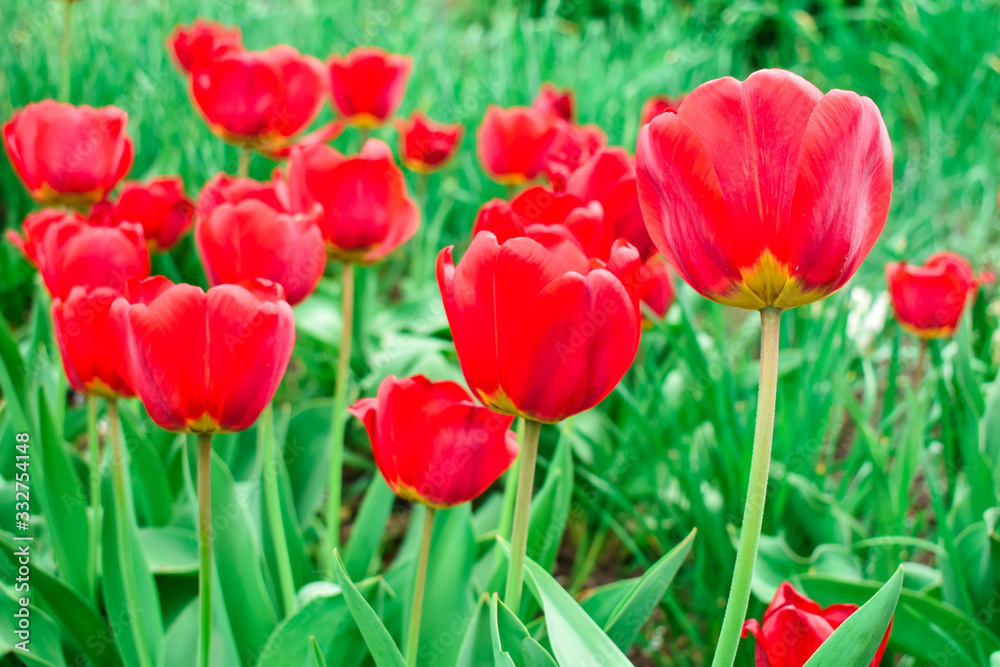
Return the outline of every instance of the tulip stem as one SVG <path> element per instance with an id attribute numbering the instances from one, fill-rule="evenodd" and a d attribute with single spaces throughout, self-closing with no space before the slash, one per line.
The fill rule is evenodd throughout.
<path id="1" fill-rule="evenodd" d="M 359 138 L 360 142 L 358 150 L 359 154 L 364 147 L 370 137 L 371 129 L 362 126 L 359 130 Z"/>
<path id="2" fill-rule="evenodd" d="M 239 149 L 239 154 L 237 168 L 237 176 L 244 178 L 249 177 L 249 170 L 252 153 L 252 149 L 245 146 Z"/>
<path id="3" fill-rule="evenodd" d="M 406 662 L 409 667 L 415 667 L 417 660 L 422 612 L 422 608 L 433 528 L 436 510 L 428 506 L 425 512 L 421 543 L 414 588 L 406 649 Z"/>
<path id="4" fill-rule="evenodd" d="M 62 41 L 61 52 L 59 94 L 59 100 L 66 103 L 70 101 L 71 78 L 70 75 L 70 52 L 72 11 L 73 3 L 71 0 L 64 0 L 65 7 L 64 14 L 64 29 Z"/>
<path id="5" fill-rule="evenodd" d="M 926 371 L 929 341 L 923 338 L 920 343 L 920 350 L 916 368 L 913 379 L 915 393 L 919 393 L 921 389 Z"/>
<path id="6" fill-rule="evenodd" d="M 282 516 L 278 483 L 278 472 L 274 431 L 273 405 L 269 402 L 262 412 L 258 425 L 258 438 L 263 454 L 263 475 L 264 491 L 268 520 L 271 531 L 274 553 L 277 566 L 284 610 L 286 617 L 292 615 L 297 609 L 296 591 L 288 551 Z"/>
<path id="7" fill-rule="evenodd" d="M 199 651 L 198 667 L 210 667 L 212 626 L 212 583 L 213 565 L 212 542 L 211 471 L 211 434 L 198 433 L 197 473 L 197 492 L 199 507 L 199 551 L 200 557 L 199 580 L 200 615 Z"/>
<path id="8" fill-rule="evenodd" d="M 119 567 L 121 571 L 123 591 L 127 607 L 131 614 L 130 623 L 140 667 L 152 667 L 153 663 L 150 657 L 146 634 L 145 614 L 139 599 L 132 546 L 131 515 L 129 509 L 129 496 L 126 479 L 126 456 L 122 447 L 117 399 L 109 399 L 107 403 L 111 436 L 114 486 L 113 486 L 119 556 Z"/>
<path id="9" fill-rule="evenodd" d="M 760 365 L 760 377 L 756 421 L 747 497 L 731 589 L 712 667 L 731 667 L 735 661 L 748 606 L 762 525 L 774 428 L 777 387 L 780 320 L 781 311 L 773 306 L 761 310 L 762 339 Z"/>
<path id="10" fill-rule="evenodd" d="M 501 520 L 498 529 L 498 535 L 509 540 L 512 528 L 514 508 L 520 465 L 520 459 L 516 459 L 506 474 L 504 486 Z M 519 417 L 516 429 L 517 439 L 519 446 L 523 446 L 526 420 Z"/>
<path id="11" fill-rule="evenodd" d="M 335 392 L 331 428 L 329 487 L 327 514 L 327 528 L 329 544 L 328 555 L 340 547 L 340 513 L 342 493 L 345 423 L 347 400 L 348 376 L 350 372 L 350 366 L 354 305 L 354 265 L 345 261 L 342 265 L 342 328 L 337 371 L 335 382 Z M 331 556 L 329 565 L 328 580 L 336 581 L 334 560 Z"/>
<path id="12" fill-rule="evenodd" d="M 101 461 L 100 444 L 97 427 L 98 409 L 98 397 L 90 393 L 87 397 L 87 427 L 89 458 L 89 484 L 91 519 L 91 529 L 88 542 L 88 581 L 92 601 L 97 601 L 97 588 L 98 554 L 102 522 L 101 517 Z"/>
<path id="13" fill-rule="evenodd" d="M 524 436 L 520 454 L 518 481 L 511 544 L 511 550 L 504 602 L 511 611 L 518 614 L 520 608 L 530 517 L 530 512 L 541 423 L 528 419 L 524 419 Z"/>

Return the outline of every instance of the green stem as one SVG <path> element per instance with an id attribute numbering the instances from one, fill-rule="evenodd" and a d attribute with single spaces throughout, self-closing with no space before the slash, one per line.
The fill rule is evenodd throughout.
<path id="1" fill-rule="evenodd" d="M 130 528 L 131 523 L 128 502 L 129 496 L 127 487 L 125 467 L 127 463 L 121 442 L 120 428 L 117 399 L 109 399 L 107 403 L 111 436 L 113 469 L 114 493 L 118 547 L 123 590 L 127 608 L 134 613 L 134 620 L 130 623 L 140 667 L 152 667 L 152 662 L 147 644 L 146 629 L 139 596 L 132 551 L 132 534 Z"/>
<path id="2" fill-rule="evenodd" d="M 416 173 L 415 196 L 421 216 L 421 225 L 420 236 L 416 240 L 413 254 L 410 258 L 410 278 L 418 282 L 423 274 L 427 254 L 431 251 L 430 244 L 430 213 L 428 209 L 428 175 L 424 173 Z"/>
<path id="3" fill-rule="evenodd" d="M 435 509 L 428 506 L 425 513 L 420 552 L 417 567 L 406 649 L 406 659 L 408 667 L 415 667 L 417 660 L 423 600 L 425 587 L 426 577 L 435 513 Z"/>
<path id="4" fill-rule="evenodd" d="M 520 462 L 511 546 L 511 553 L 504 602 L 510 610 L 517 614 L 520 608 L 523 579 L 523 574 L 527 545 L 531 503 L 541 423 L 525 418 L 524 439 L 521 449 Z"/>
<path id="5" fill-rule="evenodd" d="M 713 667 L 731 667 L 735 661 L 751 592 L 751 585 L 762 527 L 774 426 L 777 386 L 780 319 L 781 311 L 773 306 L 761 309 L 762 339 L 760 365 L 760 377 L 755 432 L 747 497 L 732 584 L 717 648 L 712 664 Z"/>
<path id="6" fill-rule="evenodd" d="M 102 522 L 101 517 L 101 468 L 100 443 L 97 429 L 98 407 L 98 397 L 92 394 L 87 396 L 87 427 L 90 471 L 89 476 L 91 516 L 91 529 L 88 542 L 88 581 L 92 600 L 97 601 L 97 586 L 98 552 Z"/>
<path id="7" fill-rule="evenodd" d="M 74 3 L 69 0 L 64 0 L 65 5 L 64 18 L 64 30 L 62 39 L 60 69 L 59 100 L 68 103 L 70 100 L 71 79 L 70 74 L 70 55 L 71 33 L 72 9 Z"/>
<path id="8" fill-rule="evenodd" d="M 331 419 L 329 486 L 327 514 L 327 529 L 329 544 L 328 555 L 332 555 L 333 550 L 340 548 L 340 514 L 343 474 L 344 441 L 348 380 L 350 365 L 354 307 L 354 264 L 344 262 L 342 266 L 343 271 L 342 294 L 342 328 L 335 388 L 333 411 Z M 332 556 L 329 564 L 328 577 L 330 581 L 337 581 Z"/>
<path id="9" fill-rule="evenodd" d="M 237 168 L 237 176 L 245 178 L 249 176 L 249 170 L 252 153 L 252 149 L 245 146 L 240 149 Z"/>
<path id="10" fill-rule="evenodd" d="M 263 479 L 266 508 L 271 531 L 274 551 L 277 566 L 285 616 L 291 616 L 297 609 L 296 593 L 282 517 L 278 484 L 278 472 L 274 431 L 273 405 L 268 402 L 261 415 L 258 425 L 258 438 L 263 454 Z"/>
<path id="11" fill-rule="evenodd" d="M 512 184 L 507 184 L 505 189 L 506 199 L 509 201 L 513 199 L 517 193 L 517 186 Z"/>
<path id="12" fill-rule="evenodd" d="M 370 128 L 364 127 L 359 128 L 359 145 L 358 152 L 360 152 L 370 137 L 371 132 Z"/>
<path id="13" fill-rule="evenodd" d="M 520 464 L 520 459 L 517 459 L 506 473 L 503 496 L 502 513 L 497 535 L 509 540 L 513 522 L 513 518 Z M 523 446 L 525 430 L 525 419 L 519 418 L 516 430 L 519 446 Z"/>
<path id="14" fill-rule="evenodd" d="M 918 360 L 913 379 L 914 387 L 914 393 L 919 394 L 922 386 L 926 371 L 928 350 L 928 340 L 922 339 L 920 343 L 920 348 Z"/>
<path id="15" fill-rule="evenodd" d="M 212 568 L 213 564 L 212 545 L 211 468 L 211 434 L 198 433 L 197 475 L 197 491 L 199 507 L 199 550 L 200 558 L 199 581 L 200 615 L 199 656 L 198 667 L 210 667 L 212 624 Z"/>

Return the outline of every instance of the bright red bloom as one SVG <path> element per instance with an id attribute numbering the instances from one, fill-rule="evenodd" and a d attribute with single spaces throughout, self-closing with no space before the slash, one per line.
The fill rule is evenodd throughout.
<path id="1" fill-rule="evenodd" d="M 210 215 L 213 209 L 224 202 L 235 204 L 248 199 L 256 199 L 276 210 L 285 211 L 287 207 L 278 195 L 279 185 L 278 181 L 262 182 L 249 178 L 232 176 L 224 173 L 218 173 L 204 185 L 197 199 L 197 216 L 204 217 Z"/>
<path id="2" fill-rule="evenodd" d="M 659 94 L 654 95 L 647 99 L 642 108 L 640 116 L 640 127 L 646 125 L 654 118 L 664 113 L 669 112 L 676 113 L 681 104 L 687 96 L 683 95 L 675 97 L 668 96 L 668 95 Z"/>
<path id="3" fill-rule="evenodd" d="M 437 266 L 438 282 L 462 370 L 473 393 L 490 408 L 506 414 L 518 415 L 550 424 L 593 407 L 611 392 L 633 362 L 639 344 L 640 324 L 636 275 L 640 265 L 637 251 L 625 242 L 616 243 L 607 264 L 593 259 L 594 269 L 585 274 L 534 239 L 517 237 L 500 244 L 492 233 L 480 232 L 457 267 L 452 263 L 452 246 L 441 251 Z"/>
<path id="4" fill-rule="evenodd" d="M 198 18 L 189 26 L 178 25 L 166 40 L 167 49 L 174 61 L 175 65 L 182 73 L 194 75 L 204 70 L 216 59 L 230 53 L 244 50 L 240 28 L 233 26 L 227 26 L 216 22 Z"/>
<path id="5" fill-rule="evenodd" d="M 486 231 L 492 233 L 501 245 L 512 238 L 527 237 L 537 242 L 559 258 L 559 262 L 568 270 L 572 270 L 582 274 L 588 273 L 591 267 L 590 259 L 582 243 L 570 229 L 558 223 L 529 222 L 516 212 L 506 200 L 493 199 L 482 206 L 478 211 L 472 234 L 473 239 L 481 232 Z"/>
<path id="6" fill-rule="evenodd" d="M 121 222 L 138 222 L 143 228 L 147 244 L 152 252 L 164 252 L 173 247 L 191 226 L 194 214 L 194 203 L 184 195 L 183 181 L 178 177 L 156 177 L 147 183 L 126 181 L 115 203 L 105 200 L 96 204 L 92 212 L 92 217 L 103 219 L 109 224 L 117 224 Z"/>
<path id="7" fill-rule="evenodd" d="M 677 113 L 663 113 L 641 129 L 637 149 L 637 175 L 641 207 L 652 239 L 681 275 L 699 293 L 718 302 L 747 309 L 790 308 L 822 299 L 846 284 L 868 254 L 885 225 L 892 191 L 892 149 L 885 125 L 874 102 L 851 92 L 835 90 L 825 95 L 805 79 L 783 70 L 762 70 L 742 82 L 727 77 L 701 85 L 686 98 Z"/>
<path id="8" fill-rule="evenodd" d="M 602 207 L 598 202 L 587 203 L 574 195 L 549 190 L 541 186 L 526 189 L 516 196 L 511 202 L 512 211 L 522 219 L 525 225 L 561 225 L 575 236 L 587 256 L 604 260 L 608 259 L 614 239 L 612 228 L 606 224 Z"/>
<path id="9" fill-rule="evenodd" d="M 465 128 L 459 123 L 453 124 L 435 123 L 418 111 L 414 111 L 409 120 L 398 119 L 395 124 L 399 133 L 400 153 L 403 164 L 411 170 L 420 173 L 432 173 L 441 169 L 455 156 Z"/>
<path id="10" fill-rule="evenodd" d="M 206 293 L 201 288 L 186 284 L 175 285 L 161 275 L 146 280 L 130 282 L 125 296 L 112 303 L 111 318 L 116 340 L 124 356 L 125 376 L 156 424 L 169 431 L 208 433 L 241 431 L 251 426 L 274 395 L 290 359 L 295 339 L 294 316 L 280 285 L 258 279 L 213 287 Z"/>
<path id="11" fill-rule="evenodd" d="M 761 623 L 753 619 L 746 621 L 743 628 L 743 636 L 752 635 L 756 640 L 756 667 L 802 667 L 830 635 L 859 607 L 853 604 L 836 604 L 824 609 L 811 599 L 800 593 L 788 582 L 783 582 L 765 613 Z M 870 667 L 877 667 L 885 651 L 892 627 L 891 623 Z"/>
<path id="12" fill-rule="evenodd" d="M 506 185 L 520 185 L 533 179 L 544 170 L 549 152 L 557 133 L 556 123 L 558 119 L 549 113 L 526 107 L 514 107 L 506 109 L 490 105 L 477 132 L 477 154 L 484 169 L 493 180 Z"/>
<path id="13" fill-rule="evenodd" d="M 23 236 L 13 229 L 6 230 L 6 238 L 23 256 L 32 266 L 37 268 L 37 247 L 42 241 L 48 228 L 53 224 L 61 221 L 66 217 L 66 213 L 63 209 L 46 208 L 27 214 L 22 223 Z"/>
<path id="14" fill-rule="evenodd" d="M 75 213 L 64 213 L 61 219 L 50 221 L 42 238 L 35 244 L 35 256 L 42 279 L 52 297 L 66 299 L 74 285 L 87 288 L 110 287 L 121 293 L 131 278 L 142 279 L 149 275 L 151 259 L 140 224 L 126 222 L 113 226 L 95 225 Z"/>
<path id="15" fill-rule="evenodd" d="M 278 150 L 315 119 L 321 108 L 327 89 L 322 63 L 315 58 L 303 55 L 288 45 L 279 45 L 262 52 L 246 51 L 232 51 L 214 59 L 191 79 L 191 97 L 213 131 L 229 143 L 272 151 Z"/>
<path id="16" fill-rule="evenodd" d="M 194 238 L 210 284 L 238 283 L 250 278 L 263 278 L 282 285 L 289 304 L 295 306 L 313 293 L 322 276 L 327 262 L 323 236 L 317 224 L 321 211 L 318 205 L 309 213 L 294 215 L 278 211 L 258 200 L 250 198 L 235 204 L 223 203 L 213 208 L 208 215 L 199 216 Z"/>
<path id="17" fill-rule="evenodd" d="M 892 262 L 886 265 L 885 269 L 888 286 L 896 317 L 904 329 L 924 339 L 951 337 L 960 324 L 966 303 L 975 299 L 976 292 L 981 284 L 994 281 L 991 274 L 974 275 L 972 267 L 966 259 L 953 252 L 938 252 L 929 257 L 923 266 Z"/>
<path id="18" fill-rule="evenodd" d="M 290 211 L 307 212 L 316 202 L 322 206 L 324 212 L 319 222 L 330 258 L 360 264 L 372 264 L 384 258 L 414 235 L 419 225 L 419 214 L 416 204 L 407 193 L 404 175 L 395 163 L 390 149 L 384 142 L 370 138 L 358 155 L 348 157 L 325 145 L 294 150 L 290 159 L 287 178 Z"/>
<path id="19" fill-rule="evenodd" d="M 411 57 L 387 53 L 381 49 L 373 47 L 361 47 L 353 50 L 345 57 L 331 56 L 328 61 L 333 105 L 347 124 L 364 128 L 373 128 L 383 126 L 397 110 L 403 98 L 412 66 Z"/>
<path id="20" fill-rule="evenodd" d="M 89 290 L 81 286 L 74 286 L 65 299 L 55 298 L 51 307 L 54 338 L 59 348 L 65 372 L 72 386 L 81 393 L 99 395 L 108 398 L 129 397 L 135 394 L 120 373 L 123 363 L 120 346 L 109 343 L 114 331 L 109 319 L 112 302 L 121 296 L 121 292 L 111 287 L 99 287 Z"/>
<path id="21" fill-rule="evenodd" d="M 676 296 L 675 288 L 673 284 L 672 273 L 668 263 L 662 256 L 657 254 L 651 257 L 644 265 L 638 275 L 639 279 L 638 288 L 640 300 L 657 319 L 661 319 L 665 317 Z"/>
<path id="22" fill-rule="evenodd" d="M 613 229 L 614 238 L 626 238 L 639 252 L 644 261 L 656 253 L 656 249 L 647 231 L 640 207 L 633 159 L 622 148 L 614 147 L 601 150 L 572 174 L 566 183 L 565 192 L 585 201 L 598 201 L 602 206 L 607 224 Z"/>
<path id="23" fill-rule="evenodd" d="M 540 87 L 532 103 L 532 107 L 539 110 L 552 113 L 565 121 L 572 123 L 575 119 L 576 113 L 574 92 L 570 89 L 560 89 L 545 81 Z"/>
<path id="24" fill-rule="evenodd" d="M 3 127 L 4 145 L 15 172 L 36 202 L 48 205 L 63 205 L 83 209 L 104 198 L 130 170 L 134 156 L 134 145 L 126 133 L 128 115 L 124 110 L 111 106 L 98 108 L 65 104 L 50 100 L 30 104 L 14 114 Z"/>
<path id="25" fill-rule="evenodd" d="M 573 173 L 607 145 L 607 137 L 597 125 L 574 125 L 558 119 L 555 124 L 556 136 L 545 158 L 545 172 L 554 188 L 562 190 Z"/>
<path id="26" fill-rule="evenodd" d="M 520 450 L 515 435 L 510 429 L 513 417 L 500 415 L 475 403 L 466 390 L 452 381 L 432 382 L 422 375 L 400 379 L 390 375 L 379 386 L 377 397 L 360 399 L 348 410 L 363 422 L 371 440 L 375 461 L 389 486 L 399 497 L 436 508 L 448 508 L 468 502 L 480 495 L 512 465 Z"/>

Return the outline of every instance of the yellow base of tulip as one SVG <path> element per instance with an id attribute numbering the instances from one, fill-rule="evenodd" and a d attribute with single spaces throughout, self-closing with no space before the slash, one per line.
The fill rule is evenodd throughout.
<path id="1" fill-rule="evenodd" d="M 769 250 L 765 250 L 754 265 L 740 269 L 743 283 L 735 284 L 729 292 L 712 296 L 713 300 L 723 304 L 750 310 L 759 310 L 771 306 L 783 310 L 815 302 L 829 295 L 829 290 L 806 290 L 799 281 L 791 277 L 787 265 L 776 258 Z"/>

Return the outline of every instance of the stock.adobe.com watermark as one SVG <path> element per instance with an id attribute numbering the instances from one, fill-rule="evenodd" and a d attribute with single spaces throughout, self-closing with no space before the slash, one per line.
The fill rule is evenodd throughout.
<path id="1" fill-rule="evenodd" d="M 18 595 L 12 624 L 17 641 L 13 648 L 30 654 L 31 621 L 30 598 L 30 543 L 33 539 L 29 532 L 30 526 L 30 488 L 29 457 L 30 435 L 22 432 L 15 435 L 15 447 L 17 451 L 15 458 L 16 473 L 14 491 L 15 524 L 16 531 L 13 539 L 19 543 L 14 550 L 14 558 L 17 564 L 17 571 L 13 589 Z"/>

